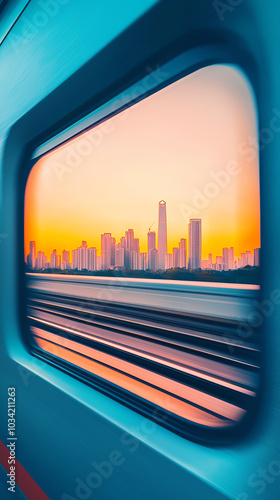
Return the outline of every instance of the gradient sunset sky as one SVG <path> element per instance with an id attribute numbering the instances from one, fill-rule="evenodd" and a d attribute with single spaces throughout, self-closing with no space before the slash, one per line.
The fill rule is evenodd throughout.
<path id="1" fill-rule="evenodd" d="M 41 158 L 33 168 L 28 179 L 25 198 L 25 254 L 29 253 L 29 240 L 36 240 L 36 250 L 44 251 L 48 258 L 55 247 L 60 255 L 63 249 L 72 250 L 80 246 L 82 240 L 86 240 L 89 246 L 97 247 L 98 256 L 101 248 L 101 233 L 111 232 L 118 242 L 128 228 L 133 228 L 140 241 L 140 251 L 147 252 L 147 231 L 155 220 L 153 228 L 157 233 L 158 213 L 158 202 L 163 199 L 167 204 L 167 222 L 168 252 L 172 254 L 172 248 L 178 245 L 180 238 L 188 238 L 188 216 L 202 218 L 202 258 L 206 259 L 210 251 L 214 256 L 222 254 L 222 248 L 234 246 L 236 256 L 260 246 L 259 191 L 258 156 L 241 153 L 249 138 L 257 136 L 257 122 L 255 104 L 250 86 L 240 71 L 230 66 L 215 65 L 200 70 L 174 83 L 107 121 L 106 133 L 91 130 Z M 238 174 L 230 177 L 230 181 L 226 187 L 217 189 L 214 197 L 207 196 L 199 207 L 196 203 L 194 193 L 213 192 L 209 186 L 212 181 L 211 174 L 226 170 L 228 163 L 233 161 L 238 163 Z M 69 152 L 76 153 L 77 166 L 69 165 Z M 89 136 L 102 138 L 100 145 L 93 145 Z M 80 149 L 87 154 L 82 157 L 76 152 Z M 80 143 L 86 139 L 90 147 Z"/>

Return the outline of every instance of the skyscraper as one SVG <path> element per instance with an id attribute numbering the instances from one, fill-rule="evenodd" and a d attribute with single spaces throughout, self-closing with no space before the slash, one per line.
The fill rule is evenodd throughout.
<path id="1" fill-rule="evenodd" d="M 201 267 L 201 219 L 190 219 L 189 225 L 188 230 L 189 228 L 189 269 L 197 269 Z"/>
<path id="2" fill-rule="evenodd" d="M 88 270 L 93 271 L 97 270 L 96 269 L 96 249 L 95 247 L 91 247 L 87 249 L 88 257 Z"/>
<path id="3" fill-rule="evenodd" d="M 186 266 L 186 239 L 182 238 L 181 239 L 179 243 L 179 267 L 181 268 L 185 268 Z"/>
<path id="4" fill-rule="evenodd" d="M 102 265 L 102 261 L 101 256 L 96 256 L 96 269 L 97 271 L 101 270 Z"/>
<path id="5" fill-rule="evenodd" d="M 110 267 L 115 265 L 115 238 L 111 237 L 111 233 L 105 233 L 101 235 L 101 253 L 102 269 L 105 270 L 109 269 Z"/>
<path id="6" fill-rule="evenodd" d="M 126 244 L 124 260 L 124 264 L 126 269 L 134 269 L 135 261 L 135 247 L 137 247 L 137 242 L 135 242 L 134 235 L 134 230 L 132 229 L 128 229 L 125 234 L 125 240 Z M 138 247 L 139 245 L 139 239 L 138 241 Z"/>
<path id="7" fill-rule="evenodd" d="M 149 231 L 147 235 L 148 241 L 148 269 L 152 270 L 156 270 L 157 268 L 157 259 L 156 240 L 156 233 L 153 231 Z"/>
<path id="8" fill-rule="evenodd" d="M 132 229 L 128 229 L 125 234 L 126 236 L 126 248 L 127 250 L 131 250 L 134 249 L 134 230 Z"/>
<path id="9" fill-rule="evenodd" d="M 115 265 L 117 268 L 120 267 L 124 267 L 124 261 L 125 249 L 122 245 L 122 243 L 118 243 L 116 246 L 115 253 Z"/>
<path id="10" fill-rule="evenodd" d="M 73 251 L 72 249 L 72 269 L 78 269 L 78 249 L 74 249 Z"/>
<path id="11" fill-rule="evenodd" d="M 227 271 L 228 269 L 229 271 L 229 250 L 228 248 L 224 248 L 222 249 L 223 253 L 223 270 Z"/>
<path id="12" fill-rule="evenodd" d="M 58 258 L 56 249 L 54 249 L 52 254 L 51 255 L 50 267 L 53 268 L 57 268 L 57 262 Z"/>
<path id="13" fill-rule="evenodd" d="M 131 251 L 131 269 L 134 270 L 138 269 L 139 258 L 140 250 L 139 242 L 139 238 L 134 238 L 133 244 L 133 248 Z"/>
<path id="14" fill-rule="evenodd" d="M 162 270 L 166 270 L 167 241 L 167 233 L 166 210 L 166 203 L 163 199 L 159 203 L 158 229 L 158 268 Z"/>
<path id="15" fill-rule="evenodd" d="M 33 268 L 35 268 L 36 264 L 36 248 L 35 241 L 30 241 L 30 252 L 27 256 L 27 263 L 28 267 Z"/>
<path id="16" fill-rule="evenodd" d="M 253 266 L 254 264 L 254 254 L 253 254 L 249 251 L 245 251 L 247 252 L 241 253 L 241 266 L 243 267 L 248 266 L 246 265 Z"/>
<path id="17" fill-rule="evenodd" d="M 138 269 L 140 270 L 144 270 L 144 272 L 147 268 L 147 253 L 139 253 L 138 258 Z"/>
<path id="18" fill-rule="evenodd" d="M 166 269 L 172 269 L 173 265 L 173 255 L 171 254 L 167 254 L 166 257 Z"/>
<path id="19" fill-rule="evenodd" d="M 78 270 L 88 269 L 88 252 L 87 243 L 86 241 L 82 241 L 82 245 L 77 249 L 78 251 Z"/>
<path id="20" fill-rule="evenodd" d="M 35 263 L 36 270 L 42 269 L 45 268 L 46 262 L 46 257 L 44 253 L 45 252 L 39 251 L 38 250 L 38 254 Z"/>
<path id="21" fill-rule="evenodd" d="M 234 269 L 234 249 L 235 248 L 231 247 L 229 249 L 229 269 Z"/>
<path id="22" fill-rule="evenodd" d="M 232 247 L 228 248 L 223 248 L 223 270 L 235 269 L 234 268 L 234 248 Z"/>
<path id="23" fill-rule="evenodd" d="M 222 271 L 224 267 L 224 263 L 223 256 L 216 256 L 216 270 L 221 271 Z"/>
<path id="24" fill-rule="evenodd" d="M 256 248 L 255 250 L 254 248 L 254 266 L 260 266 L 260 248 Z"/>
<path id="25" fill-rule="evenodd" d="M 62 262 L 65 262 L 66 264 L 66 269 L 70 269 L 70 251 L 63 250 L 62 253 Z"/>
<path id="26" fill-rule="evenodd" d="M 179 268 L 180 266 L 180 251 L 178 247 L 174 247 L 173 250 L 173 268 Z"/>

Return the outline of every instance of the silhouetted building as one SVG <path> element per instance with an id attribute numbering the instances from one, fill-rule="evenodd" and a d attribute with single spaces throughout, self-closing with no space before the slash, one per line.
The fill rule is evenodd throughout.
<path id="1" fill-rule="evenodd" d="M 163 199 L 159 203 L 158 227 L 158 269 L 165 270 L 165 263 L 167 252 L 167 232 L 166 209 L 166 203 Z"/>
<path id="2" fill-rule="evenodd" d="M 93 271 L 97 270 L 96 258 L 97 254 L 96 249 L 95 247 L 91 247 L 87 249 L 88 255 L 88 269 L 89 271 Z"/>
<path id="3" fill-rule="evenodd" d="M 102 269 L 105 270 L 110 268 L 115 265 L 115 238 L 111 237 L 111 233 L 105 233 L 101 235 L 101 255 Z"/>
<path id="4" fill-rule="evenodd" d="M 254 248 L 254 266 L 260 266 L 260 248 L 256 248 L 255 250 Z"/>
<path id="5" fill-rule="evenodd" d="M 147 235 L 148 241 L 148 269 L 152 270 L 156 270 L 157 268 L 157 259 L 156 240 L 156 233 L 153 231 L 149 231 Z"/>
<path id="6" fill-rule="evenodd" d="M 58 258 L 56 249 L 54 249 L 51 255 L 50 267 L 54 269 L 57 268 L 58 261 L 57 256 Z"/>
<path id="7" fill-rule="evenodd" d="M 148 266 L 147 261 L 147 253 L 140 253 L 138 256 L 138 269 L 141 270 L 145 271 L 146 270 Z"/>
<path id="8" fill-rule="evenodd" d="M 172 269 L 173 267 L 173 255 L 171 254 L 167 254 L 166 257 L 166 263 L 165 268 L 168 269 Z"/>
<path id="9" fill-rule="evenodd" d="M 123 247 L 121 242 L 116 245 L 115 254 L 115 266 L 118 267 L 123 268 L 124 266 L 124 262 L 125 248 Z"/>
<path id="10" fill-rule="evenodd" d="M 201 268 L 201 219 L 190 219 L 189 225 L 188 230 L 189 228 L 189 266 L 188 264 L 189 269 L 196 269 Z"/>
<path id="11" fill-rule="evenodd" d="M 30 252 L 27 256 L 27 266 L 34 269 L 36 265 L 36 248 L 35 241 L 30 241 Z"/>
<path id="12" fill-rule="evenodd" d="M 186 239 L 182 238 L 181 239 L 179 243 L 179 267 L 182 268 L 186 268 Z"/>
<path id="13" fill-rule="evenodd" d="M 62 253 L 62 262 L 65 262 L 66 267 L 65 268 L 66 269 L 70 269 L 70 251 L 63 250 Z M 64 265 L 62 266 L 64 267 Z"/>
<path id="14" fill-rule="evenodd" d="M 180 253 L 179 248 L 175 247 L 173 249 L 173 268 L 177 268 L 180 267 Z"/>

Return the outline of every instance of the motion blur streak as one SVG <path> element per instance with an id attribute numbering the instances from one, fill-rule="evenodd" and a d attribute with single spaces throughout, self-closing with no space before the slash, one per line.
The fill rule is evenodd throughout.
<path id="1" fill-rule="evenodd" d="M 125 392 L 129 404 L 135 397 L 154 405 L 160 410 L 203 426 L 218 428 L 230 426 L 242 419 L 256 396 L 259 384 L 259 346 L 258 330 L 249 323 L 259 291 L 258 286 L 214 284 L 153 280 L 106 278 L 71 276 L 46 276 L 31 274 L 27 276 L 28 290 L 28 318 L 33 338 L 33 353 L 52 362 L 60 360 L 66 370 L 82 370 L 95 380 L 102 389 Z M 250 326 L 252 332 L 248 338 L 241 338 L 239 331 L 240 324 Z"/>
<path id="2" fill-rule="evenodd" d="M 237 409 L 232 405 L 226 402 L 213 397 L 186 386 L 175 381 L 170 380 L 157 374 L 153 374 L 147 370 L 133 365 L 125 361 L 117 359 L 111 356 L 69 340 L 35 328 L 32 330 L 40 346 L 39 337 L 49 340 L 54 344 L 62 346 L 84 355 L 118 370 L 138 378 L 138 379 L 154 385 L 163 390 L 185 399 L 189 401 L 200 405 L 207 409 L 214 411 L 218 410 L 221 415 L 238 421 L 242 413 L 242 409 Z"/>
<path id="3" fill-rule="evenodd" d="M 99 365 L 95 362 L 63 348 L 52 344 L 39 338 L 35 338 L 36 341 L 41 348 L 60 357 L 97 375 L 109 380 L 122 386 L 127 390 L 151 401 L 153 401 L 161 396 L 160 392 L 152 387 L 147 387 L 135 380 L 130 379 L 124 375 L 115 372 L 109 368 Z M 167 401 L 161 400 L 162 407 L 177 414 L 183 418 L 187 418 L 197 423 L 204 425 L 209 425 L 217 427 L 222 425 L 222 421 L 218 418 L 204 412 L 170 396 L 167 396 Z"/>

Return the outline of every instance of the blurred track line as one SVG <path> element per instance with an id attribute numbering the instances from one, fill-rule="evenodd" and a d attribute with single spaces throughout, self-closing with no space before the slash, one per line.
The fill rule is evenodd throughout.
<path id="1" fill-rule="evenodd" d="M 220 295 L 221 300 L 226 300 L 226 310 L 219 313 L 217 317 L 178 310 L 174 305 L 175 296 L 169 297 L 169 308 L 158 309 L 156 295 L 162 296 L 161 287 L 165 294 L 176 293 L 177 284 L 173 285 L 174 291 L 170 291 L 168 284 L 159 284 L 159 289 L 154 290 L 151 304 L 147 307 L 140 302 L 127 301 L 127 288 L 124 296 L 119 289 L 112 300 L 101 300 L 94 288 L 98 282 L 101 287 L 108 281 L 85 279 L 68 280 L 47 278 L 42 280 L 32 276 L 28 292 L 28 318 L 33 336 L 35 352 L 39 355 L 40 350 L 45 351 L 54 360 L 58 358 L 97 377 L 102 391 L 102 379 L 115 393 L 118 387 L 123 391 L 123 398 L 132 402 L 134 396 L 155 404 L 165 411 L 204 426 L 227 427 L 243 418 L 255 397 L 258 389 L 260 375 L 258 333 L 255 328 L 250 338 L 240 339 L 238 332 L 239 321 L 231 319 L 237 307 L 244 311 L 244 304 L 249 307 L 257 291 L 254 287 L 246 289 L 235 287 L 226 298 Z M 212 286 L 203 288 L 203 298 L 200 285 L 196 285 L 199 309 L 203 308 L 202 302 L 210 300 Z M 179 286 L 181 300 L 184 295 L 189 307 L 193 288 L 188 285 L 190 292 Z M 131 289 L 140 294 L 143 283 L 130 282 Z M 144 292 L 146 302 L 150 292 L 149 285 Z M 213 287 L 213 295 L 221 292 L 220 287 Z M 214 300 L 215 308 L 221 307 L 220 300 Z M 71 290 L 64 291 L 71 281 Z M 121 284 L 115 280 L 116 286 L 120 288 Z M 77 295 L 70 294 L 77 290 Z"/>

